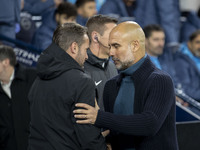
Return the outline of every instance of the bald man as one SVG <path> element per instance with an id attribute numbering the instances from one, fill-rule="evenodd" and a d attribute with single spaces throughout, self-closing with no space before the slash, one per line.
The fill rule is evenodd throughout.
<path id="1" fill-rule="evenodd" d="M 111 143 L 113 150 L 176 150 L 178 149 L 176 133 L 175 118 L 175 98 L 173 84 L 169 75 L 156 68 L 150 60 L 148 56 L 145 55 L 145 36 L 140 26 L 134 22 L 123 22 L 118 25 L 111 31 L 109 39 L 110 51 L 110 57 L 111 55 L 118 70 L 120 70 L 120 74 L 107 82 L 104 89 L 104 98 L 105 112 L 98 109 L 82 103 L 76 104 L 76 106 L 80 109 L 74 110 L 75 116 L 78 120 L 77 123 L 83 124 L 88 123 L 103 128 L 110 129 L 110 135 L 107 139 Z"/>

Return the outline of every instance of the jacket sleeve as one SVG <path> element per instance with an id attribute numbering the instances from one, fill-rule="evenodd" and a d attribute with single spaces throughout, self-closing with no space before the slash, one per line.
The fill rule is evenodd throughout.
<path id="1" fill-rule="evenodd" d="M 77 124 L 75 118 L 73 117 L 74 118 L 73 123 L 74 121 L 74 126 L 77 137 L 82 149 L 85 150 L 106 150 L 105 140 L 101 134 L 100 128 L 98 128 L 92 125 L 85 125 Z M 92 80 L 88 78 L 85 78 L 80 81 L 79 82 L 79 87 L 76 95 L 77 103 L 86 103 L 92 106 L 95 106 L 95 100 L 94 102 L 95 96 L 95 86 Z"/>
<path id="2" fill-rule="evenodd" d="M 15 23 L 19 23 L 20 21 L 20 0 L 14 0 L 16 1 L 10 0 L 1 0 L 0 3 L 1 3 L 0 6 L 0 20 L 1 24 L 0 26 L 5 26 L 12 25 L 14 24 L 15 26 Z M 6 23 L 5 25 L 3 24 Z"/>
<path id="3" fill-rule="evenodd" d="M 105 112 L 99 111 L 98 114 L 95 124 L 97 126 L 106 128 L 125 134 L 137 136 L 150 136 L 154 135 L 158 132 L 170 111 L 173 109 L 175 110 L 175 99 L 173 85 L 171 78 L 169 76 L 165 76 L 157 75 L 153 80 L 151 85 L 150 85 L 148 93 L 145 95 L 146 99 L 142 112 L 137 114 L 131 115 L 117 115 L 109 112 Z M 105 86 L 105 90 L 106 94 L 107 92 L 111 94 L 111 89 L 106 89 L 106 87 Z M 106 97 L 104 101 L 109 101 Z M 105 109 L 107 109 L 106 106 Z"/>
<path id="4" fill-rule="evenodd" d="M 178 43 L 179 41 L 180 22 L 180 13 L 179 4 L 178 0 L 170 0 L 164 1 L 156 0 L 156 4 L 158 9 L 158 14 L 160 19 L 160 23 L 163 28 L 164 28 L 166 35 L 167 39 L 167 43 L 171 43 L 175 42 Z M 174 13 L 171 13 L 172 12 Z"/>
<path id="5" fill-rule="evenodd" d="M 115 1 L 111 0 L 107 0 L 101 7 L 100 12 L 99 10 L 99 14 L 104 14 L 109 15 L 110 14 L 114 14 L 118 15 L 119 13 L 119 9 L 118 11 L 117 4 L 116 5 Z"/>
<path id="6" fill-rule="evenodd" d="M 179 32 L 180 28 L 180 13 L 178 0 L 168 0 L 164 1 L 158 0 L 147 0 L 149 1 L 143 0 L 138 0 L 137 3 L 136 11 L 135 12 L 136 22 L 137 22 L 143 27 L 150 24 L 159 24 L 164 28 L 166 35 L 166 43 L 170 43 L 174 42 L 178 43 Z"/>
<path id="7" fill-rule="evenodd" d="M 51 31 L 47 28 L 49 27 L 45 27 L 43 24 L 40 28 L 38 28 L 33 38 L 32 44 L 39 49 L 43 51 L 44 50 L 52 43 L 52 37 L 49 35 Z"/>
<path id="8" fill-rule="evenodd" d="M 200 28 L 200 20 L 196 12 L 190 12 L 190 13 L 187 17 L 186 23 L 185 21 L 181 27 L 181 34 L 180 39 L 181 37 L 181 42 L 187 42 L 189 40 L 189 36 L 194 32 Z"/>

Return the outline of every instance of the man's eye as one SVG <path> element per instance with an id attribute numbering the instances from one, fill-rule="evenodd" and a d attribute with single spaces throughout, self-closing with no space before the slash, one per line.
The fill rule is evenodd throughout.
<path id="1" fill-rule="evenodd" d="M 118 48 L 119 46 L 118 45 L 114 45 L 114 48 Z"/>

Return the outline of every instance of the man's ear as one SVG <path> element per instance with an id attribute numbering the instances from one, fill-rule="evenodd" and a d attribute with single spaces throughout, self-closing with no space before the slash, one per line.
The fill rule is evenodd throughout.
<path id="1" fill-rule="evenodd" d="M 191 42 L 189 40 L 187 43 L 189 49 L 191 49 Z"/>
<path id="2" fill-rule="evenodd" d="M 95 31 L 94 30 L 91 34 L 92 41 L 96 43 L 98 43 L 98 38 L 99 36 L 97 32 Z"/>
<path id="3" fill-rule="evenodd" d="M 137 52 L 138 49 L 139 51 L 140 45 L 140 44 L 138 40 L 135 40 L 131 42 L 131 48 L 133 52 Z"/>
<path id="4" fill-rule="evenodd" d="M 57 13 L 56 12 L 55 17 L 56 22 L 59 22 L 59 17 L 61 16 Z"/>
<path id="5" fill-rule="evenodd" d="M 5 67 L 6 66 L 10 65 L 10 60 L 7 58 L 3 60 L 2 63 Z"/>
<path id="6" fill-rule="evenodd" d="M 82 12 L 82 7 L 81 7 L 77 9 L 77 13 L 80 15 L 84 14 Z"/>
<path id="7" fill-rule="evenodd" d="M 73 54 L 77 54 L 78 50 L 78 44 L 75 42 L 73 42 L 70 47 L 70 52 Z"/>

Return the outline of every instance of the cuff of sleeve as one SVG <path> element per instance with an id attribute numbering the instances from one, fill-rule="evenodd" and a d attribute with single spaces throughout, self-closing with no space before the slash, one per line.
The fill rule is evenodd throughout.
<path id="1" fill-rule="evenodd" d="M 97 126 L 101 128 L 109 128 L 110 124 L 110 118 L 111 120 L 110 114 L 112 113 L 106 112 L 99 110 L 98 113 L 97 118 L 95 124 L 95 126 Z"/>

